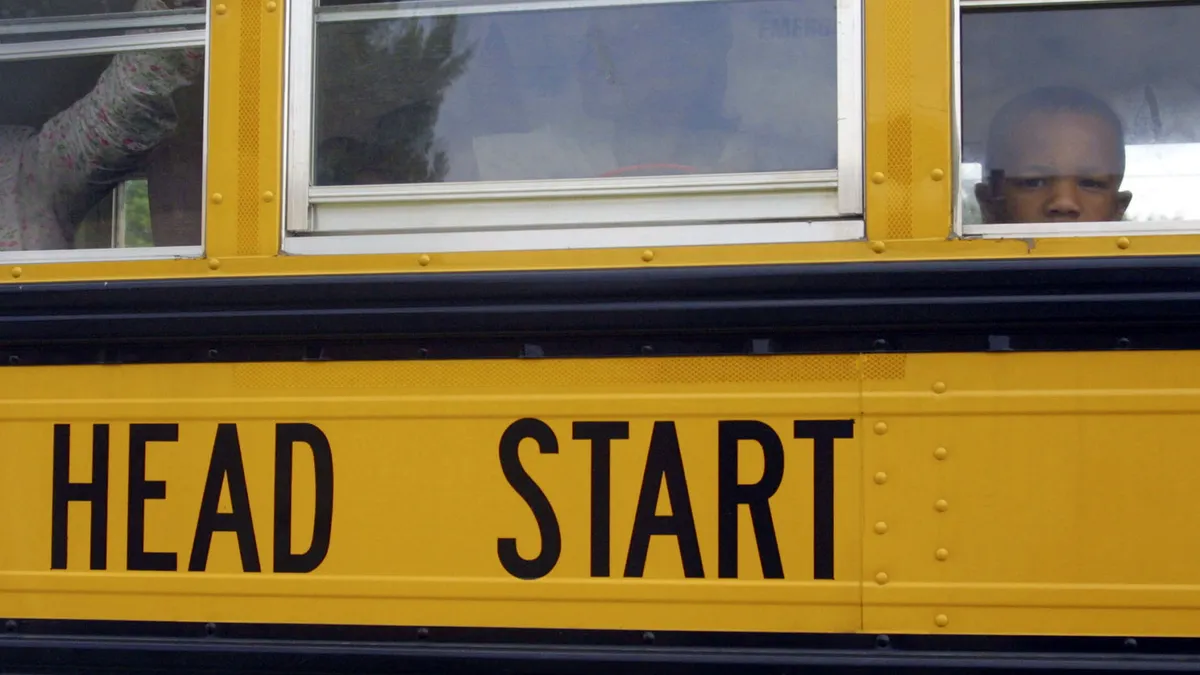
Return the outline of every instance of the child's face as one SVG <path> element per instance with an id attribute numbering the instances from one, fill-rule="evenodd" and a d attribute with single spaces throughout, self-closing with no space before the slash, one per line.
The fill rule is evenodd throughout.
<path id="1" fill-rule="evenodd" d="M 992 194 L 992 187 L 985 182 L 977 186 L 976 193 L 987 221 L 994 223 L 1096 222 L 1121 220 L 1132 195 L 1118 190 L 1120 182 L 1117 132 L 1101 118 L 1089 114 L 1066 111 L 1036 111 L 1028 115 L 1012 134 L 1000 194 Z"/>

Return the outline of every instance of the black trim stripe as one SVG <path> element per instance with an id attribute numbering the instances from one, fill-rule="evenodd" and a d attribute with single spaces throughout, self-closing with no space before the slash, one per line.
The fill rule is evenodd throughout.
<path id="1" fill-rule="evenodd" d="M 308 358 L 491 358 L 793 352 L 1041 350 L 1045 349 L 1200 348 L 1200 257 L 1093 258 L 827 264 L 609 270 L 231 278 L 0 285 L 0 351 L 0 363 L 159 362 L 210 360 L 298 360 Z"/>
<path id="2" fill-rule="evenodd" d="M 9 620 L 0 641 L 0 669 L 6 672 L 74 672 L 117 669 L 124 673 L 233 673 L 301 672 L 308 673 L 457 672 L 474 673 L 610 673 L 616 667 L 623 673 L 716 672 L 786 673 L 912 669 L 962 672 L 986 670 L 992 672 L 1195 672 L 1200 671 L 1200 640 L 1111 637 L 1074 638 L 1030 637 L 813 634 L 698 633 L 457 628 L 93 622 Z"/>

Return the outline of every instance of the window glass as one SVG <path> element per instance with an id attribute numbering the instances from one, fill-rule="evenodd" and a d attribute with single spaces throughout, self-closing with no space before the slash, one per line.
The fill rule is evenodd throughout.
<path id="1" fill-rule="evenodd" d="M 4 95 L 0 97 L 0 250 L 48 250 L 93 246 L 107 238 L 111 245 L 197 245 L 201 242 L 204 70 L 202 47 L 122 52 L 108 55 L 0 61 L 0 78 Z M 130 223 L 145 232 L 127 237 Z"/>
<path id="2" fill-rule="evenodd" d="M 527 11 L 435 17 L 338 20 L 348 7 L 317 14 L 314 185 L 331 185 L 593 178 L 835 169 L 837 165 L 837 60 L 836 3 L 832 0 L 747 0 Z M 323 6 L 347 4 L 324 0 Z"/>
<path id="3" fill-rule="evenodd" d="M 148 3 L 135 0 L 5 0 L 0 5 L 0 19 L 27 19 L 138 12 L 157 11 L 203 7 L 203 3 L 186 0 L 160 0 Z"/>
<path id="4" fill-rule="evenodd" d="M 966 12 L 961 19 L 963 135 L 961 183 L 964 225 L 1029 223 L 1200 220 L 1200 203 L 1194 196 L 1200 188 L 1200 73 L 1195 36 L 1200 34 L 1200 6 L 1158 5 L 1115 6 L 1099 5 L 1052 9 L 1012 9 Z"/>

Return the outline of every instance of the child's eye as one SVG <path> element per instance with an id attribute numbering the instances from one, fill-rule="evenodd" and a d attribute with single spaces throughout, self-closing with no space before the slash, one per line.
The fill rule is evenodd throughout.
<path id="1" fill-rule="evenodd" d="M 1032 177 L 1028 178 L 1021 178 L 1016 180 L 1017 187 L 1024 189 L 1038 189 L 1044 187 L 1046 184 L 1046 179 L 1039 177 Z"/>
<path id="2" fill-rule="evenodd" d="M 1106 180 L 1100 179 L 1085 178 L 1080 180 L 1080 186 L 1086 189 L 1102 190 L 1107 189 L 1108 183 Z"/>

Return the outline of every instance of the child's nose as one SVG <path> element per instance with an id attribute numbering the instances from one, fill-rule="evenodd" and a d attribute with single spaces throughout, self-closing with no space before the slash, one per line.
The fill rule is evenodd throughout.
<path id="1" fill-rule="evenodd" d="M 1046 207 L 1046 215 L 1052 219 L 1079 219 L 1082 210 L 1079 201 L 1079 195 L 1075 181 L 1060 177 L 1052 182 L 1052 192 Z"/>

